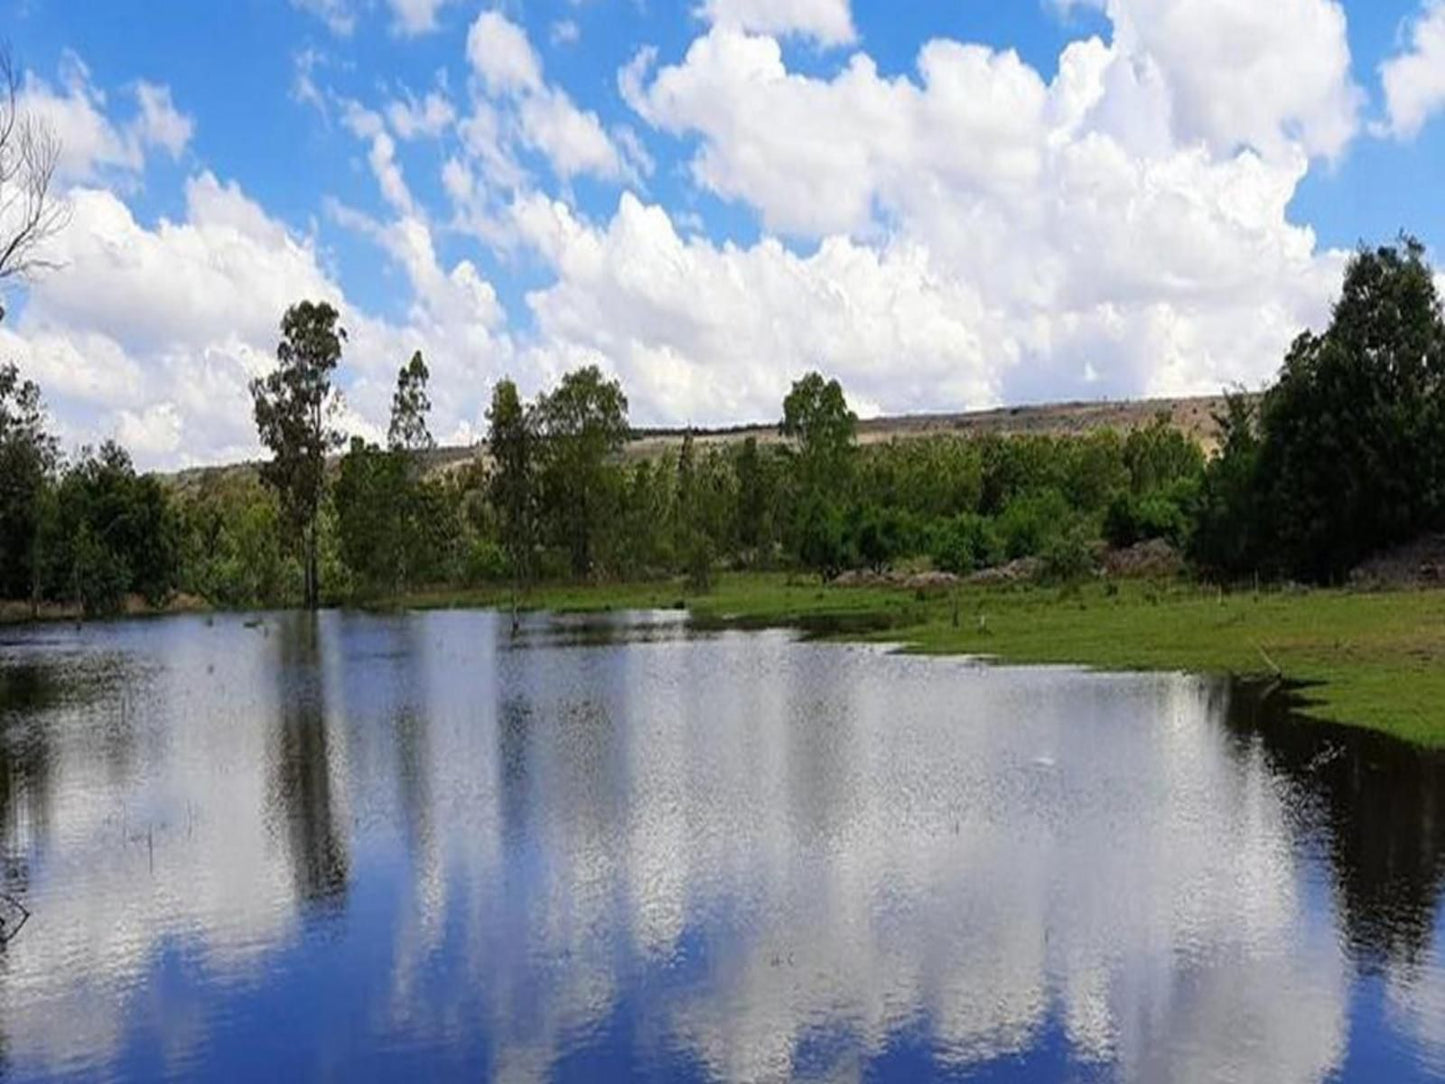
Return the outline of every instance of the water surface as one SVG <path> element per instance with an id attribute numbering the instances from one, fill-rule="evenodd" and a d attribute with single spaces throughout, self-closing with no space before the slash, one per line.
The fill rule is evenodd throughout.
<path id="1" fill-rule="evenodd" d="M 603 623 L 532 617 L 514 641 L 505 617 L 451 613 L 190 618 L 5 632 L 0 647 L 0 875 L 35 916 L 0 955 L 0 1075 L 7 1079 L 269 1079 L 1254 1081 L 1421 1080 L 1445 1076 L 1445 981 L 1440 893 L 1445 839 L 1442 760 L 1367 734 L 1282 721 L 1216 680 L 1011 669 L 800 641 L 785 633 L 695 634 L 674 615 L 631 615 Z"/>

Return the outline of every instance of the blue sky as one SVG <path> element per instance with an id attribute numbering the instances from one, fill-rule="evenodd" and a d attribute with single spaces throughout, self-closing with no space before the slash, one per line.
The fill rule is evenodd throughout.
<path id="1" fill-rule="evenodd" d="M 209 6 L 173 0 L 95 5 L 0 0 L 0 22 L 28 76 L 22 102 L 55 126 L 67 145 L 61 183 L 75 210 L 57 249 L 64 269 L 11 293 L 0 348 L 41 381 L 60 429 L 72 443 L 120 434 L 148 464 L 206 461 L 251 452 L 244 382 L 267 365 L 286 289 L 324 293 L 340 302 L 354 335 L 342 382 L 353 430 L 381 429 L 392 375 L 414 346 L 432 357 L 441 437 L 474 440 L 491 381 L 507 373 L 534 393 L 571 365 L 596 361 L 624 379 L 638 423 L 718 423 L 772 416 L 787 382 L 809 366 L 837 372 L 864 411 L 951 410 L 1038 399 L 1192 393 L 1267 380 L 1293 333 L 1325 316 L 1346 249 L 1411 230 L 1437 252 L 1445 242 L 1437 195 L 1445 151 L 1445 10 L 1431 0 L 1279 0 L 934 0 L 905 4 L 839 0 L 526 0 L 497 5 L 453 0 L 246 0 Z"/>

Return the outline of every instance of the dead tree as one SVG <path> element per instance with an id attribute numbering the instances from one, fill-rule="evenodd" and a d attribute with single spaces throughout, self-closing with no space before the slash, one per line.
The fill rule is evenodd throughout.
<path id="1" fill-rule="evenodd" d="M 69 209 L 53 190 L 62 144 L 51 126 L 22 106 L 20 74 L 8 48 L 0 44 L 0 290 L 9 279 L 28 276 L 58 266 L 44 255 L 43 244 L 66 224 Z M 0 321 L 5 315 L 0 303 Z"/>

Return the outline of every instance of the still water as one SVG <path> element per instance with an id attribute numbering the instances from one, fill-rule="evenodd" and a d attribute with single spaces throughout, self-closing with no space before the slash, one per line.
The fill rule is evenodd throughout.
<path id="1" fill-rule="evenodd" d="M 1251 698 L 1207 679 L 1008 669 L 802 641 L 786 633 L 697 634 L 672 615 L 633 615 L 604 624 L 534 617 L 514 640 L 505 617 L 454 613 L 389 617 L 347 615 L 190 618 L 5 632 L 0 647 L 0 832 L 4 885 L 34 916 L 0 955 L 0 1076 L 10 1079 L 916 1080 L 1417 1081 L 1445 1075 L 1444 762 L 1375 737 L 1268 718 Z"/>

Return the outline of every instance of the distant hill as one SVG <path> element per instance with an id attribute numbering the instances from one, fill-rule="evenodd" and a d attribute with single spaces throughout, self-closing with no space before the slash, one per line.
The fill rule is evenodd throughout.
<path id="1" fill-rule="evenodd" d="M 1007 407 L 987 411 L 881 417 L 863 420 L 859 425 L 859 440 L 864 443 L 947 435 L 968 436 L 995 434 L 1076 435 L 1107 428 L 1123 431 L 1149 424 L 1159 414 L 1167 414 L 1175 426 L 1196 438 L 1211 454 L 1218 444 L 1218 427 L 1214 417 L 1226 406 L 1223 396 L 1189 398 L 1101 401 Z M 681 443 L 687 430 L 671 428 L 639 428 L 623 454 L 630 460 L 659 457 Z M 762 444 L 779 441 L 776 421 L 725 428 L 692 430 L 697 443 L 708 445 L 737 443 L 753 436 Z M 485 454 L 481 446 L 440 447 L 427 455 L 430 470 L 453 470 Z M 188 489 L 210 474 L 254 470 L 254 462 L 214 467 L 190 468 L 171 476 L 177 488 Z"/>

